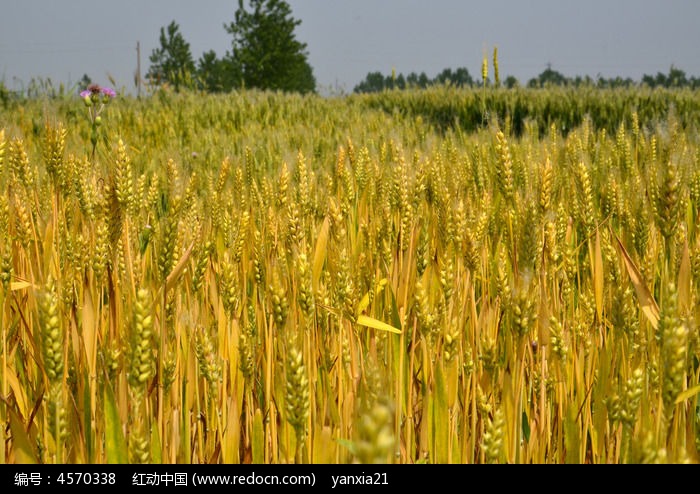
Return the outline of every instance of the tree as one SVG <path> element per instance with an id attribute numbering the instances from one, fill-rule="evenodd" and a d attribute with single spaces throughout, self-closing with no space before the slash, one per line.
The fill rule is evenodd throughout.
<path id="1" fill-rule="evenodd" d="M 5 84 L 4 81 L 0 80 L 0 105 L 2 105 L 2 107 L 6 109 L 8 107 L 11 97 L 11 93 L 10 91 Z"/>
<path id="2" fill-rule="evenodd" d="M 668 75 L 659 72 L 654 76 L 646 74 L 642 77 L 642 83 L 652 88 L 659 87 L 671 88 L 690 87 L 694 88 L 697 87 L 697 80 L 691 76 L 690 80 L 686 75 L 685 71 L 677 68 L 673 65 L 671 65 Z"/>
<path id="3" fill-rule="evenodd" d="M 370 93 L 381 92 L 386 88 L 385 83 L 385 77 L 378 71 L 368 73 L 364 81 L 360 82 L 359 84 L 354 87 L 354 93 Z"/>
<path id="4" fill-rule="evenodd" d="M 235 14 L 235 21 L 223 27 L 233 36 L 232 52 L 227 54 L 229 75 L 240 78 L 236 86 L 287 91 L 314 92 L 316 84 L 312 69 L 307 60 L 306 43 L 298 42 L 293 31 L 302 22 L 291 17 L 291 9 L 287 2 L 280 0 L 248 0 L 250 10 L 245 9 L 243 0 L 239 0 L 239 7 Z"/>
<path id="5" fill-rule="evenodd" d="M 444 84 L 448 82 L 454 86 L 461 87 L 472 86 L 474 82 L 467 68 L 461 66 L 454 71 L 450 68 L 445 69 L 435 78 L 435 82 Z"/>
<path id="6" fill-rule="evenodd" d="M 79 85 L 80 89 L 84 89 L 86 88 L 92 84 L 92 79 L 86 74 L 84 74 L 81 79 Z"/>
<path id="7" fill-rule="evenodd" d="M 179 31 L 179 25 L 173 20 L 167 27 L 167 31 L 162 27 L 160 31 L 160 48 L 154 49 L 149 57 L 151 65 L 147 74 L 147 78 L 157 84 L 161 84 L 167 82 L 173 85 L 176 91 L 183 85 L 187 86 L 191 85 L 192 77 L 195 72 L 195 65 L 190 50 L 190 46 Z"/>
<path id="8" fill-rule="evenodd" d="M 597 84 L 597 88 L 608 88 L 612 89 L 617 88 L 629 88 L 634 87 L 635 83 L 631 78 L 623 78 L 619 76 L 615 76 L 617 77 L 607 79 L 602 77 L 598 77 Z M 574 84 L 578 87 L 582 86 L 589 83 L 589 79 L 582 80 L 580 76 L 574 80 Z"/>
<path id="9" fill-rule="evenodd" d="M 564 75 L 557 71 L 552 69 L 550 64 L 537 78 L 531 79 L 528 83 L 528 87 L 533 88 L 550 86 L 562 86 L 566 85 L 570 82 Z"/>
<path id="10" fill-rule="evenodd" d="M 642 84 L 648 85 L 648 86 L 652 88 L 656 87 L 656 80 L 653 75 L 645 74 L 642 78 Z M 661 74 L 659 73 L 659 75 L 663 75 Z"/>
<path id="11" fill-rule="evenodd" d="M 689 82 L 687 78 L 686 73 L 682 70 L 677 68 L 673 65 L 671 65 L 667 79 L 668 83 L 668 87 L 683 87 L 688 86 Z"/>
<path id="12" fill-rule="evenodd" d="M 398 76 L 387 76 L 387 79 L 385 81 L 385 86 L 389 89 L 400 89 L 402 90 L 406 88 L 406 82 L 405 78 L 402 73 L 399 73 Z"/>
<path id="13" fill-rule="evenodd" d="M 240 80 L 234 72 L 229 61 L 225 59 L 217 59 L 215 51 L 211 50 L 204 53 L 198 61 L 197 72 L 198 80 L 200 88 L 208 92 L 221 92 L 231 90 L 235 81 Z"/>
<path id="14" fill-rule="evenodd" d="M 408 87 L 419 88 L 424 89 L 431 83 L 424 71 L 419 75 L 412 71 L 406 78 L 406 84 Z"/>
<path id="15" fill-rule="evenodd" d="M 508 76 L 507 76 L 504 82 L 504 86 L 508 89 L 518 88 L 520 84 L 518 80 L 515 76 L 510 75 Z"/>

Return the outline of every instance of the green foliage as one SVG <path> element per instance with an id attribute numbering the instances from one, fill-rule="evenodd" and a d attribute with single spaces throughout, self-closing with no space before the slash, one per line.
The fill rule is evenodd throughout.
<path id="1" fill-rule="evenodd" d="M 293 18 L 289 4 L 281 0 L 249 0 L 249 9 L 245 9 L 243 0 L 239 0 L 239 7 L 235 14 L 235 21 L 223 27 L 233 36 L 232 52 L 226 55 L 233 69 L 233 74 L 240 77 L 238 85 L 248 88 L 255 88 L 288 91 L 297 91 L 302 93 L 313 92 L 315 88 L 315 80 L 312 69 L 307 60 L 306 44 L 297 40 L 293 30 L 302 22 Z"/>
<path id="2" fill-rule="evenodd" d="M 231 89 L 235 81 L 241 78 L 234 73 L 235 68 L 227 59 L 218 59 L 214 51 L 211 50 L 204 53 L 198 61 L 197 68 L 198 81 L 200 88 L 208 92 L 220 92 Z"/>
<path id="3" fill-rule="evenodd" d="M 539 87 L 544 87 L 550 85 L 562 86 L 567 84 L 567 80 L 565 76 L 559 72 L 553 69 L 548 65 L 547 69 L 544 70 L 538 77 L 531 79 L 528 83 L 528 87 L 534 88 Z"/>
<path id="4" fill-rule="evenodd" d="M 173 21 L 165 28 L 161 27 L 159 41 L 161 46 L 153 50 L 149 58 L 151 65 L 147 74 L 147 78 L 157 84 L 169 83 L 173 85 L 176 91 L 183 87 L 191 86 L 192 75 L 195 71 L 195 65 L 191 53 L 189 43 L 184 40 L 177 22 Z"/>
<path id="5" fill-rule="evenodd" d="M 594 79 L 589 76 L 581 76 L 569 77 L 554 69 L 548 64 L 546 69 L 535 77 L 527 81 L 526 88 L 538 88 L 561 87 L 591 88 L 595 87 L 605 89 L 645 87 L 654 88 L 690 88 L 695 89 L 700 87 L 700 78 L 688 77 L 684 71 L 672 65 L 668 74 L 658 73 L 654 76 L 645 74 L 640 81 L 635 81 L 629 77 L 625 78 L 619 76 L 608 78 L 600 76 Z M 401 74 L 395 75 L 384 75 L 378 71 L 368 73 L 364 80 L 357 84 L 354 88 L 354 93 L 374 93 L 392 89 L 426 88 L 437 85 L 448 84 L 458 87 L 472 87 L 477 85 L 466 68 L 461 67 L 455 70 L 447 67 L 433 79 L 428 78 L 424 72 L 418 75 L 414 72 L 405 77 Z M 511 89 L 519 87 L 520 83 L 516 77 L 508 75 L 503 82 L 504 87 Z"/>
<path id="6" fill-rule="evenodd" d="M 431 79 L 423 72 L 419 75 L 414 72 L 405 77 L 402 73 L 397 76 L 393 74 L 384 76 L 381 72 L 370 72 L 362 82 L 355 86 L 354 93 L 375 93 L 390 89 L 425 88 L 436 85 L 443 84 L 449 84 L 456 87 L 464 87 L 473 86 L 474 82 L 467 68 L 461 67 L 455 70 L 447 68 L 440 72 L 435 78 Z"/>
<path id="7" fill-rule="evenodd" d="M 0 103 L 3 107 L 7 107 L 10 100 L 10 92 L 5 85 L 4 82 L 0 81 Z"/>
<path id="8" fill-rule="evenodd" d="M 700 78 L 692 77 L 688 78 L 683 70 L 671 65 L 668 75 L 658 72 L 655 76 L 649 75 L 644 75 L 642 79 L 642 83 L 652 88 L 659 87 L 672 88 L 689 87 L 696 88 L 700 87 Z"/>
<path id="9" fill-rule="evenodd" d="M 150 58 L 151 66 L 146 76 L 155 84 L 169 83 L 178 91 L 182 88 L 192 89 L 196 88 L 209 92 L 227 92 L 237 88 L 255 88 L 306 93 L 315 91 L 316 84 L 312 69 L 307 60 L 306 44 L 298 41 L 293 31 L 302 22 L 291 17 L 291 9 L 286 2 L 279 0 L 250 0 L 248 10 L 241 0 L 233 22 L 224 25 L 225 31 L 233 36 L 231 51 L 219 59 L 213 50 L 205 51 L 195 64 L 190 51 L 190 47 L 180 32 L 178 24 L 173 20 L 166 28 L 161 28 L 160 47 L 154 50 Z"/>

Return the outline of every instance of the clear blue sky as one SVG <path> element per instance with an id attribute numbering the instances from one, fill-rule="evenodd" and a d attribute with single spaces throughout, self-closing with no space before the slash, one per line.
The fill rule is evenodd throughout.
<path id="1" fill-rule="evenodd" d="M 350 92 L 371 70 L 388 74 L 394 66 L 399 73 L 424 72 L 431 78 L 445 68 L 467 67 L 474 78 L 479 78 L 482 54 L 498 46 L 501 78 L 512 74 L 523 83 L 543 71 L 548 65 L 568 76 L 583 75 L 640 79 L 643 74 L 667 73 L 671 64 L 695 76 L 700 76 L 700 1 L 692 0 L 428 0 L 290 0 L 293 16 L 302 21 L 296 32 L 299 40 L 307 43 L 310 63 L 321 89 L 336 86 Z M 107 83 L 107 74 L 113 75 L 118 87 L 133 88 L 137 39 L 141 44 L 142 74 L 148 69 L 148 57 L 158 44 L 159 29 L 176 20 L 196 59 L 211 48 L 220 56 L 230 49 L 231 39 L 222 26 L 233 20 L 238 0 L 3 0 L 0 10 L 0 80 L 18 90 L 33 78 L 50 78 L 54 82 L 75 83 L 86 73 L 96 82 Z"/>

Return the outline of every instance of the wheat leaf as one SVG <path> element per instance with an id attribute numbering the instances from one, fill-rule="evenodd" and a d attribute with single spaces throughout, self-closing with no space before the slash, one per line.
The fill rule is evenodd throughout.
<path id="1" fill-rule="evenodd" d="M 264 441 L 265 435 L 264 431 L 262 411 L 260 409 L 256 409 L 253 421 L 252 446 L 252 463 L 256 464 L 260 464 L 264 463 Z"/>
<path id="2" fill-rule="evenodd" d="M 687 239 L 685 240 L 678 276 L 678 289 L 677 293 L 679 306 L 683 312 L 687 311 L 691 306 L 691 286 L 692 279 L 690 258 Z"/>
<path id="3" fill-rule="evenodd" d="M 318 288 L 318 285 L 322 269 L 325 259 L 329 233 L 330 223 L 329 217 L 326 216 L 316 241 L 312 269 L 312 287 L 315 292 Z"/>
<path id="4" fill-rule="evenodd" d="M 170 290 L 174 285 L 180 275 L 184 269 L 190 257 L 194 247 L 195 242 L 193 241 L 183 255 L 177 264 L 166 278 L 166 282 L 165 286 L 166 292 Z"/>
<path id="5" fill-rule="evenodd" d="M 699 393 L 700 393 L 700 385 L 697 385 L 684 391 L 679 394 L 675 401 L 675 404 L 678 404 L 690 398 Z"/>
<path id="6" fill-rule="evenodd" d="M 21 290 L 33 286 L 31 282 L 25 281 L 15 281 L 10 283 L 10 290 L 12 291 Z"/>
<path id="7" fill-rule="evenodd" d="M 365 311 L 369 305 L 370 301 L 370 293 L 372 290 L 371 288 L 363 297 L 358 304 L 356 311 L 358 315 Z M 388 281 L 385 277 L 377 282 L 374 288 L 374 296 L 379 295 L 386 285 Z"/>
<path id="8" fill-rule="evenodd" d="M 596 227 L 594 254 L 593 277 L 595 302 L 598 321 L 602 321 L 603 299 L 604 280 L 603 267 L 603 261 L 600 238 L 598 229 Z"/>
<path id="9" fill-rule="evenodd" d="M 128 463 L 128 455 L 126 441 L 121 426 L 121 422 L 114 395 L 110 386 L 105 386 L 104 394 L 105 412 L 105 446 L 107 463 L 114 464 L 123 464 Z"/>
<path id="10" fill-rule="evenodd" d="M 356 320 L 357 324 L 379 330 L 386 331 L 397 334 L 401 334 L 401 330 L 398 329 L 388 324 L 368 316 L 364 315 L 359 315 Z"/>
<path id="11" fill-rule="evenodd" d="M 10 414 L 9 420 L 10 424 L 10 430 L 12 434 L 12 449 L 15 455 L 14 463 L 21 464 L 34 464 L 38 463 L 37 458 L 32 447 L 32 442 L 24 428 L 22 420 L 15 411 L 8 407 Z"/>
<path id="12" fill-rule="evenodd" d="M 637 267 L 627 252 L 619 238 L 613 234 L 617 244 L 620 253 L 631 281 L 634 287 L 642 311 L 652 325 L 653 329 L 657 329 L 660 316 L 659 308 L 650 291 L 644 282 L 643 278 Z"/>

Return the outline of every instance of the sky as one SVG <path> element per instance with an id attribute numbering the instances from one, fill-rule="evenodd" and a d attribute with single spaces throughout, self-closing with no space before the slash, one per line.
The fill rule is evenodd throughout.
<path id="1" fill-rule="evenodd" d="M 524 84 L 549 66 L 567 76 L 616 77 L 639 79 L 645 74 L 667 73 L 672 64 L 690 76 L 700 76 L 700 0 L 690 0 L 288 0 L 294 18 L 302 21 L 295 31 L 298 40 L 307 44 L 308 59 L 321 92 L 349 92 L 371 72 L 425 73 L 432 78 L 446 68 L 466 67 L 474 79 L 481 79 L 481 60 L 485 53 L 491 62 L 493 48 L 497 46 L 501 79 L 512 74 Z M 86 74 L 95 82 L 107 84 L 111 76 L 118 89 L 133 91 L 137 58 L 136 43 L 140 42 L 142 75 L 148 70 L 150 53 L 157 47 L 161 28 L 176 20 L 196 62 L 205 51 L 214 50 L 220 57 L 230 50 L 232 39 L 223 26 L 233 21 L 238 0 L 2 0 L 0 15 L 0 81 L 12 89 L 21 90 L 33 79 L 50 79 L 54 85 L 63 83 L 70 87 Z"/>

